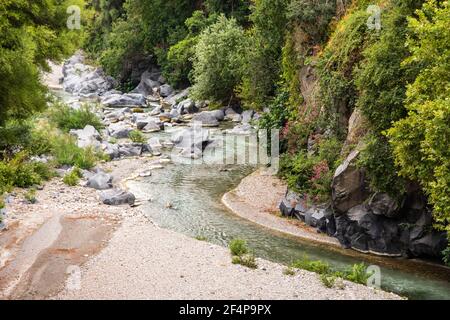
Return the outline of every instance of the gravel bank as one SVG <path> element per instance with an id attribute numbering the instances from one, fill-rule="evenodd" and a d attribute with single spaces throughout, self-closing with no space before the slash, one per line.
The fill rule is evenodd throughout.
<path id="1" fill-rule="evenodd" d="M 274 263 L 258 259 L 259 268 L 255 271 L 242 266 L 231 264 L 231 258 L 227 249 L 196 240 L 174 232 L 156 227 L 145 218 L 127 217 L 110 241 L 108 247 L 82 267 L 81 289 L 77 291 L 63 291 L 55 299 L 370 299 L 400 299 L 395 295 L 345 281 L 345 290 L 325 288 L 316 274 L 305 271 L 298 271 L 295 276 L 283 275 L 284 266 Z"/>

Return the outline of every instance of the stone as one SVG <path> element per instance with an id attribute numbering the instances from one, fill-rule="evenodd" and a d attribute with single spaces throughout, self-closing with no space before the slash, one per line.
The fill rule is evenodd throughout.
<path id="1" fill-rule="evenodd" d="M 320 208 L 316 207 L 312 207 L 307 211 L 305 213 L 305 223 L 310 226 L 314 227 L 320 230 L 325 230 L 326 226 L 326 218 L 325 209 Z"/>
<path id="2" fill-rule="evenodd" d="M 295 212 L 295 208 L 298 204 L 302 203 L 302 198 L 296 193 L 290 190 L 287 190 L 285 196 L 280 203 L 279 208 L 283 216 L 289 217 L 293 216 Z"/>
<path id="3" fill-rule="evenodd" d="M 339 166 L 335 172 L 332 184 L 332 199 L 333 209 L 338 213 L 344 213 L 353 207 L 365 201 L 369 197 L 370 192 L 365 180 L 365 174 L 364 170 L 357 167 L 356 160 L 359 154 L 359 151 L 355 150 L 348 156 L 344 163 Z"/>
<path id="4" fill-rule="evenodd" d="M 149 71 L 147 70 L 141 75 L 141 79 L 139 85 L 131 92 L 134 93 L 138 93 L 143 95 L 146 96 L 153 94 L 153 90 L 161 86 L 161 83 L 157 80 L 153 80 L 155 79 L 155 75 Z"/>
<path id="5" fill-rule="evenodd" d="M 290 201 L 285 198 L 280 203 L 279 208 L 281 212 L 282 215 L 286 217 L 292 217 L 294 213 L 294 207 Z"/>
<path id="6" fill-rule="evenodd" d="M 120 158 L 120 155 L 119 146 L 115 144 L 112 144 L 108 142 L 103 142 L 102 145 L 102 149 L 104 154 L 106 155 L 112 160 L 119 158 Z"/>
<path id="7" fill-rule="evenodd" d="M 195 104 L 195 102 L 191 99 L 188 99 L 184 100 L 177 105 L 175 107 L 178 112 L 180 115 L 189 114 L 195 113 L 199 111 Z"/>
<path id="8" fill-rule="evenodd" d="M 162 110 L 163 111 L 161 106 L 156 106 L 150 113 L 151 116 L 156 116 L 160 114 L 161 114 Z"/>
<path id="9" fill-rule="evenodd" d="M 247 124 L 251 122 L 253 118 L 254 112 L 253 110 L 247 110 L 242 113 L 242 122 L 245 124 Z"/>
<path id="10" fill-rule="evenodd" d="M 117 139 L 121 139 L 128 138 L 130 132 L 134 130 L 133 129 L 128 127 L 121 123 L 114 123 L 109 125 L 108 130 L 110 136 L 115 138 Z"/>
<path id="11" fill-rule="evenodd" d="M 372 212 L 377 215 L 383 215 L 389 218 L 395 217 L 399 212 L 399 205 L 397 201 L 385 193 L 375 193 L 370 199 L 369 206 Z"/>
<path id="12" fill-rule="evenodd" d="M 70 134 L 77 137 L 77 143 L 78 147 L 82 148 L 86 148 L 92 146 L 96 148 L 100 148 L 101 144 L 100 142 L 101 138 L 100 134 L 93 126 L 89 125 L 87 125 L 84 129 L 80 130 L 70 130 Z"/>
<path id="13" fill-rule="evenodd" d="M 156 120 L 149 120 L 147 124 L 141 129 L 143 132 L 148 133 L 157 132 L 162 130 L 161 124 L 159 121 L 157 124 Z"/>
<path id="14" fill-rule="evenodd" d="M 174 92 L 174 90 L 170 85 L 166 84 L 160 86 L 160 94 L 163 98 L 171 96 Z"/>
<path id="15" fill-rule="evenodd" d="M 112 188 L 112 184 L 113 178 L 112 176 L 108 174 L 103 172 L 100 172 L 88 178 L 87 187 L 93 188 L 99 190 L 104 190 Z"/>
<path id="16" fill-rule="evenodd" d="M 101 202 L 107 205 L 117 206 L 119 205 L 128 204 L 131 206 L 133 206 L 135 202 L 136 198 L 135 197 L 132 193 L 119 189 L 113 189 L 105 191 L 104 191 L 100 193 L 100 198 Z"/>
<path id="17" fill-rule="evenodd" d="M 147 143 L 149 146 L 152 153 L 158 153 L 160 154 L 163 147 L 161 143 L 159 138 L 157 137 L 153 137 L 149 139 Z"/>
<path id="18" fill-rule="evenodd" d="M 189 158 L 197 158 L 202 155 L 202 153 L 205 149 L 212 141 L 209 136 L 209 131 L 197 126 L 196 126 L 178 131 L 172 134 L 171 141 L 177 149 L 181 149 L 180 154 L 182 157 Z"/>
<path id="19" fill-rule="evenodd" d="M 143 151 L 143 145 L 141 144 L 135 143 L 131 143 L 129 144 L 123 144 L 119 145 L 119 152 L 121 156 L 130 157 L 141 156 Z"/>
<path id="20" fill-rule="evenodd" d="M 129 93 L 127 94 L 120 95 L 118 94 L 114 94 L 107 96 L 102 97 L 101 103 L 106 106 L 109 107 L 115 107 L 113 108 L 122 107 L 134 107 L 141 106 L 141 107 L 146 105 L 146 99 L 144 95 L 136 93 Z"/>
<path id="21" fill-rule="evenodd" d="M 185 100 L 188 97 L 190 89 L 188 88 L 176 94 L 172 94 L 169 96 L 164 98 L 164 103 L 168 105 L 169 107 L 173 106 L 177 104 L 177 102 Z"/>
<path id="22" fill-rule="evenodd" d="M 0 231 L 4 229 L 6 229 L 7 225 L 7 220 L 6 222 L 7 214 L 7 210 L 5 208 L 1 208 L 0 211 Z"/>
<path id="23" fill-rule="evenodd" d="M 192 119 L 193 122 L 196 122 L 201 123 L 202 126 L 207 127 L 215 127 L 219 126 L 219 123 L 215 115 L 210 111 L 205 111 L 194 115 L 194 117 Z"/>

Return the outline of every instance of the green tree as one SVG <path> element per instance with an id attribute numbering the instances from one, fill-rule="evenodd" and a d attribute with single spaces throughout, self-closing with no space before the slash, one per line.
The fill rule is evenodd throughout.
<path id="1" fill-rule="evenodd" d="M 286 13 L 287 0 L 257 0 L 251 8 L 252 12 L 250 16 L 250 20 L 253 24 L 252 28 L 248 33 L 249 49 L 246 55 L 246 59 L 245 72 L 243 77 L 243 81 L 239 89 L 245 107 L 256 109 L 262 109 L 268 105 L 270 97 L 274 95 L 275 85 L 279 79 L 281 59 L 281 51 L 284 41 L 284 36 L 287 24 Z"/>
<path id="2" fill-rule="evenodd" d="M 26 119 L 34 112 L 45 108 L 47 100 L 45 87 L 40 83 L 40 71 L 48 69 L 47 60 L 60 60 L 64 55 L 69 53 L 76 47 L 82 33 L 76 29 L 72 31 L 67 28 L 66 23 L 68 17 L 66 10 L 69 5 L 76 5 L 83 6 L 83 1 L 36 0 L 32 6 L 27 0 L 2 0 L 0 4 L 0 55 L 0 126 L 3 126 L 7 119 Z"/>
<path id="3" fill-rule="evenodd" d="M 195 98 L 201 100 L 210 100 L 217 103 L 228 103 L 232 101 L 235 96 L 234 90 L 241 80 L 242 76 L 242 69 L 245 52 L 245 37 L 243 29 L 239 26 L 234 18 L 228 19 L 222 14 L 216 23 L 206 29 L 199 37 L 198 43 L 195 49 L 195 55 L 193 63 L 194 68 L 193 70 L 194 84 L 191 95 Z"/>

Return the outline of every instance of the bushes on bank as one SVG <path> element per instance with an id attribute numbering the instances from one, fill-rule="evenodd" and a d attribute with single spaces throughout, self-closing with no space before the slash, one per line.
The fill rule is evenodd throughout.
<path id="1" fill-rule="evenodd" d="M 65 132 L 68 132 L 72 129 L 82 129 L 89 125 L 93 126 L 99 131 L 104 128 L 104 126 L 101 121 L 98 117 L 91 109 L 88 105 L 83 105 L 80 109 L 76 109 L 72 108 L 65 104 L 61 103 L 54 103 L 52 107 L 49 112 L 49 117 L 52 122 L 60 129 Z"/>

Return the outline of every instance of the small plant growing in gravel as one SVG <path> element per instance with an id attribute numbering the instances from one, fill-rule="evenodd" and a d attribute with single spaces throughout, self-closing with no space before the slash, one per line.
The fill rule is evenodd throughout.
<path id="1" fill-rule="evenodd" d="M 246 240 L 241 239 L 234 239 L 230 241 L 229 246 L 231 253 L 234 256 L 241 256 L 248 253 L 249 251 Z"/>
<path id="2" fill-rule="evenodd" d="M 367 281 L 371 275 L 371 274 L 367 273 L 367 266 L 363 263 L 359 264 L 352 265 L 352 269 L 347 272 L 345 278 L 350 281 L 361 284 L 367 284 Z"/>
<path id="3" fill-rule="evenodd" d="M 109 139 L 109 143 L 113 144 L 117 144 L 118 140 L 116 138 L 112 137 Z"/>
<path id="4" fill-rule="evenodd" d="M 63 179 L 63 181 L 66 185 L 70 186 L 74 186 L 78 185 L 79 181 L 82 176 L 81 170 L 77 167 L 74 167 L 71 171 L 71 172 L 66 174 Z"/>
<path id="5" fill-rule="evenodd" d="M 288 267 L 284 269 L 283 272 L 284 275 L 293 276 L 294 276 L 296 272 L 295 271 L 293 268 L 289 267 Z"/>
<path id="6" fill-rule="evenodd" d="M 196 240 L 201 241 L 206 241 L 207 239 L 205 236 L 199 235 L 195 237 Z"/>
<path id="7" fill-rule="evenodd" d="M 145 137 L 140 131 L 134 130 L 130 132 L 129 135 L 130 140 L 135 143 L 144 143 L 146 142 L 146 138 Z"/>
<path id="8" fill-rule="evenodd" d="M 229 244 L 230 251 L 232 255 L 232 263 L 235 264 L 240 264 L 247 267 L 254 269 L 258 268 L 257 267 L 256 259 L 254 255 L 253 254 L 249 252 L 249 249 L 245 240 L 239 239 L 233 239 Z"/>
<path id="9" fill-rule="evenodd" d="M 336 280 L 337 279 L 335 275 L 325 274 L 321 274 L 320 277 L 321 282 L 323 283 L 325 287 L 329 288 L 333 288 L 335 284 Z"/>
<path id="10" fill-rule="evenodd" d="M 30 188 L 24 195 L 25 200 L 30 203 L 33 204 L 35 204 L 37 202 L 36 195 L 36 189 L 34 188 Z"/>
<path id="11" fill-rule="evenodd" d="M 323 274 L 330 273 L 331 270 L 329 265 L 326 263 L 319 260 L 311 260 L 306 257 L 303 257 L 302 259 L 294 261 L 291 266 L 292 268 L 301 269 L 302 269 L 320 274 Z"/>
<path id="12" fill-rule="evenodd" d="M 256 269 L 258 267 L 257 265 L 255 256 L 252 254 L 246 254 L 238 258 L 240 258 L 240 264 L 247 267 L 252 269 Z"/>

